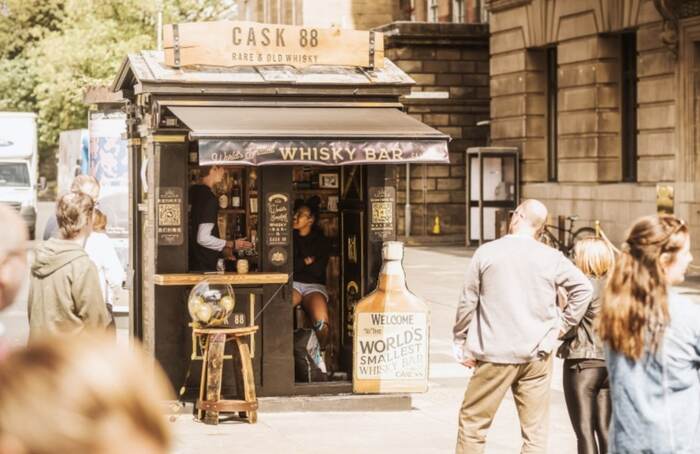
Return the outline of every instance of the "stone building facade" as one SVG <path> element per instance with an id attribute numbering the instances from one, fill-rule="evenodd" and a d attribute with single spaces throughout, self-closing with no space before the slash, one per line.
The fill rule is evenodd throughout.
<path id="1" fill-rule="evenodd" d="M 389 23 L 394 20 L 407 18 L 406 6 L 411 4 L 401 0 L 235 0 L 238 7 L 238 20 L 244 20 L 269 23 L 278 23 L 292 25 L 303 25 L 323 27 L 337 26 L 348 29 L 368 30 L 374 27 Z"/>
<path id="2" fill-rule="evenodd" d="M 368 30 L 395 21 L 475 23 L 482 20 L 482 0 L 235 0 L 238 10 L 238 20 L 326 27 L 336 26 L 349 29 Z"/>
<path id="3" fill-rule="evenodd" d="M 674 189 L 674 212 L 689 221 L 696 250 L 700 245 L 700 204 L 696 202 L 700 191 L 696 178 L 699 165 L 700 137 L 697 133 L 700 93 L 700 2 L 665 0 L 492 0 L 486 3 L 490 13 L 490 51 L 491 139 L 493 145 L 514 145 L 521 151 L 522 195 L 543 200 L 554 215 L 580 215 L 579 226 L 600 220 L 603 229 L 614 242 L 621 242 L 625 230 L 636 217 L 657 212 L 657 190 Z"/>
<path id="4" fill-rule="evenodd" d="M 385 54 L 417 82 L 410 96 L 401 99 L 409 114 L 450 135 L 450 166 L 410 165 L 410 232 L 406 231 L 405 215 L 406 191 L 406 166 L 399 166 L 397 170 L 399 191 L 397 208 L 399 233 L 405 238 L 407 234 L 415 244 L 436 242 L 463 243 L 465 230 L 465 151 L 467 147 L 487 144 L 488 128 L 476 126 L 476 122 L 489 119 L 489 78 L 488 25 L 475 23 L 482 19 L 481 0 L 238 0 L 238 20 L 375 30 L 385 34 Z M 440 236 L 432 235 L 436 215 L 440 226 Z"/>
<path id="5" fill-rule="evenodd" d="M 402 103 L 410 115 L 450 136 L 450 165 L 421 165 L 399 166 L 398 199 L 398 231 L 405 235 L 406 170 L 410 172 L 410 209 L 411 213 L 410 234 L 412 241 L 422 243 L 434 241 L 463 243 L 465 230 L 465 151 L 468 147 L 484 145 L 488 134 L 488 128 L 476 126 L 476 122 L 489 119 L 488 25 L 480 24 L 396 22 L 376 29 L 385 34 L 385 55 L 413 78 L 417 83 L 410 96 L 402 98 Z M 440 237 L 431 237 L 436 215 L 441 229 Z"/>

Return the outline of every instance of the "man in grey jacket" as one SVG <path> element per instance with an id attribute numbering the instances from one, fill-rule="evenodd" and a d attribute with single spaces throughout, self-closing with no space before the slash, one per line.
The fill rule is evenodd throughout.
<path id="1" fill-rule="evenodd" d="M 457 453 L 480 453 L 484 450 L 487 432 L 506 391 L 511 388 L 519 415 L 523 440 L 522 453 L 546 453 L 550 386 L 552 370 L 551 354 L 559 335 L 578 323 L 583 316 L 592 294 L 591 282 L 561 252 L 537 241 L 547 219 L 547 208 L 538 200 L 525 200 L 515 211 L 510 224 L 509 235 L 486 244 L 476 250 L 468 268 L 463 289 L 458 306 L 453 334 L 456 360 L 474 371 L 467 388 L 459 417 Z M 557 309 L 556 294 L 560 286 L 568 294 L 568 304 L 561 315 Z"/>

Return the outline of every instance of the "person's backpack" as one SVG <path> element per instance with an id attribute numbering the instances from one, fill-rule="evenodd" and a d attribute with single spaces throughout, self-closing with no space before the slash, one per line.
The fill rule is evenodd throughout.
<path id="1" fill-rule="evenodd" d="M 294 354 L 295 376 L 297 382 L 306 382 L 327 381 L 326 366 L 321 351 L 320 345 L 314 331 L 310 329 L 305 329 L 301 328 L 294 331 Z"/>

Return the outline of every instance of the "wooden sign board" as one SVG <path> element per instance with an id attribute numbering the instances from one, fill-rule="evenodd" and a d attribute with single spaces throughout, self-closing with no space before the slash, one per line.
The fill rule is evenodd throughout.
<path id="1" fill-rule="evenodd" d="M 384 57 L 383 33 L 365 31 L 295 26 L 275 24 L 264 24 L 252 22 L 218 21 L 174 24 L 169 24 L 164 27 L 164 48 L 166 65 L 177 67 L 197 65 L 230 67 L 235 66 L 288 65 L 296 67 L 304 67 L 312 65 L 328 65 L 382 68 Z"/>

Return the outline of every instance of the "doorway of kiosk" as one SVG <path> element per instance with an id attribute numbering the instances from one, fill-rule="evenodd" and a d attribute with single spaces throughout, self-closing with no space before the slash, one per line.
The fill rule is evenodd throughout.
<path id="1" fill-rule="evenodd" d="M 311 232 L 303 238 L 297 229 L 292 232 L 292 251 L 293 311 L 295 383 L 305 383 L 324 381 L 348 381 L 351 373 L 343 368 L 340 363 L 342 314 L 340 295 L 341 264 L 340 259 L 340 168 L 328 166 L 294 166 L 292 170 L 293 229 L 298 213 L 310 213 L 314 218 Z M 318 262 L 326 263 L 323 275 L 319 276 L 321 270 L 313 265 Z M 328 320 L 320 321 L 324 316 L 323 299 Z M 311 221 L 301 216 L 300 223 L 304 224 Z M 305 260 L 309 260 L 309 266 L 302 270 Z"/>
<path id="2" fill-rule="evenodd" d="M 369 235 L 368 222 L 370 205 L 368 194 L 372 186 L 390 187 L 396 184 L 395 166 L 379 165 L 349 165 L 337 167 L 323 166 L 299 166 L 292 169 L 292 193 L 295 200 L 316 197 L 320 199 L 318 219 L 319 227 L 331 245 L 330 257 L 326 271 L 330 333 L 328 343 L 322 351 L 321 357 L 328 373 L 316 379 L 295 373 L 295 384 L 297 393 L 318 392 L 325 388 L 331 391 L 343 391 L 342 386 L 351 389 L 352 370 L 353 320 L 355 304 L 367 293 L 374 289 L 381 264 L 381 242 Z M 295 308 L 292 322 L 296 341 L 300 338 L 299 329 L 308 329 L 309 317 L 302 308 Z M 299 350 L 295 344 L 294 354 L 299 356 Z M 295 356 L 295 368 L 299 361 Z M 292 246 L 292 256 L 296 252 Z"/>

